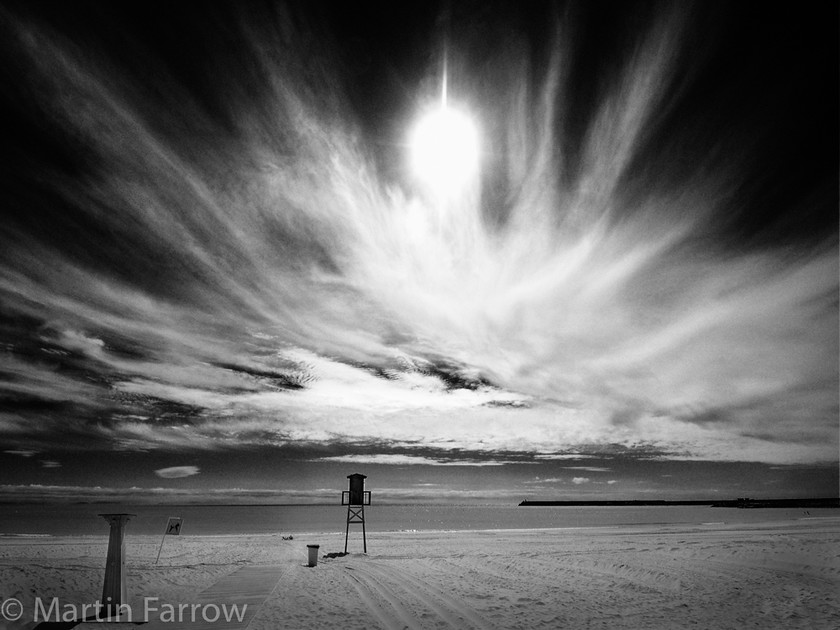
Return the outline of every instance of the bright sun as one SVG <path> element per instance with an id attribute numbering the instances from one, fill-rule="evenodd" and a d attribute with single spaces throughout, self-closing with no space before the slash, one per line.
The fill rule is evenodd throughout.
<path id="1" fill-rule="evenodd" d="M 472 120 L 464 113 L 446 106 L 442 106 L 429 112 L 422 117 L 413 130 L 410 140 L 412 169 L 421 181 L 440 194 L 454 194 L 462 189 L 478 174 L 478 135 Z"/>

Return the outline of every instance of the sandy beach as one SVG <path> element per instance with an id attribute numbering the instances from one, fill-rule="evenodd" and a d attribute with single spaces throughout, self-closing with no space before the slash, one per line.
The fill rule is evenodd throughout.
<path id="1" fill-rule="evenodd" d="M 277 565 L 278 583 L 254 616 L 249 628 L 567 628 L 835 628 L 840 626 L 840 518 L 819 518 L 769 523 L 645 526 L 531 530 L 508 530 L 377 533 L 368 535 L 368 554 L 361 553 L 361 532 L 352 532 L 348 556 L 325 559 L 325 554 L 343 551 L 343 534 L 295 534 L 292 541 L 279 535 L 169 537 L 158 565 L 154 565 L 160 537 L 127 536 L 128 589 L 135 622 L 141 617 L 146 602 L 180 604 L 194 601 L 198 594 L 245 565 Z M 3 629 L 33 628 L 36 598 L 46 603 L 57 597 L 64 608 L 100 599 L 107 537 L 0 538 L 0 576 L 3 599 L 15 598 L 22 603 L 23 615 L 16 621 L 0 620 Z M 319 565 L 307 567 L 307 544 L 320 544 Z"/>

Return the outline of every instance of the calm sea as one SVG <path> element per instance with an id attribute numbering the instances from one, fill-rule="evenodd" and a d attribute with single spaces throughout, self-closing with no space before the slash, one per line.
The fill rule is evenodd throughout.
<path id="1" fill-rule="evenodd" d="M 339 505 L 204 506 L 166 506 L 95 504 L 52 505 L 0 504 L 0 536 L 19 535 L 108 535 L 108 524 L 97 514 L 121 512 L 137 514 L 127 525 L 127 534 L 161 534 L 169 516 L 183 517 L 183 534 L 207 535 L 321 532 L 344 532 L 347 510 Z M 519 507 L 515 505 L 412 505 L 373 505 L 365 509 L 367 531 L 456 530 L 589 527 L 641 524 L 663 524 L 743 523 L 840 516 L 840 509 L 746 509 L 691 506 L 611 507 Z"/>

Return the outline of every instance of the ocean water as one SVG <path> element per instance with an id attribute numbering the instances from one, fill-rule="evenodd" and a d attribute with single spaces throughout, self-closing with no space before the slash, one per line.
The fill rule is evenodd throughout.
<path id="1" fill-rule="evenodd" d="M 348 508 L 337 505 L 290 505 L 174 506 L 94 504 L 51 505 L 0 504 L 0 536 L 69 535 L 108 535 L 108 523 L 98 515 L 104 513 L 135 513 L 126 528 L 127 534 L 162 534 L 169 516 L 183 517 L 183 535 L 288 534 L 311 532 L 344 532 Z M 744 523 L 838 516 L 840 511 L 831 509 L 746 509 L 693 506 L 601 507 L 519 507 L 515 505 L 372 505 L 365 509 L 367 532 L 402 531 L 589 527 L 654 524 Z M 353 532 L 361 526 L 352 525 Z"/>

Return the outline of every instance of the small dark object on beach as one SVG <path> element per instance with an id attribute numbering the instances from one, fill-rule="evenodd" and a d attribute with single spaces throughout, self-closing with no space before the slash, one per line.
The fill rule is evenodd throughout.
<path id="1" fill-rule="evenodd" d="M 294 540 L 294 537 L 291 535 L 287 536 L 281 536 L 282 540 Z"/>
<path id="2" fill-rule="evenodd" d="M 342 557 L 349 554 L 346 552 L 333 552 L 326 554 L 322 557 L 327 558 L 333 558 Z"/>

